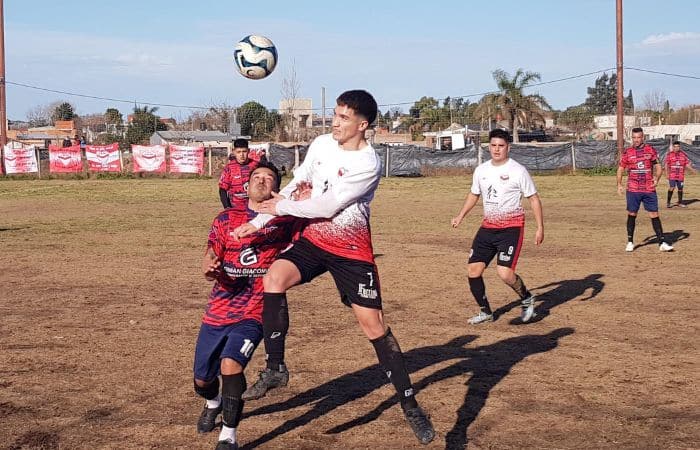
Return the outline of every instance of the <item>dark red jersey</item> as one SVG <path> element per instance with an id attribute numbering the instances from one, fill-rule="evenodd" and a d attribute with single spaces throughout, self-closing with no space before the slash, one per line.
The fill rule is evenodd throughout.
<path id="1" fill-rule="evenodd" d="M 227 191 L 231 204 L 232 208 L 243 211 L 247 209 L 248 200 L 247 187 L 250 177 L 251 172 L 260 165 L 258 161 L 250 160 L 246 164 L 241 164 L 234 160 L 228 163 L 224 168 L 221 174 L 219 182 L 219 187 Z"/>
<path id="2" fill-rule="evenodd" d="M 292 217 L 278 217 L 269 222 L 255 234 L 237 241 L 230 234 L 236 227 L 254 218 L 258 214 L 248 209 L 243 211 L 230 208 L 221 212 L 213 222 L 209 234 L 208 245 L 218 257 L 221 262 L 221 272 L 212 289 L 202 321 L 207 324 L 219 326 L 233 323 L 246 319 L 261 321 L 263 288 L 262 278 L 278 254 L 288 247 L 293 238 L 298 234 L 300 221 Z"/>
<path id="3" fill-rule="evenodd" d="M 684 152 L 680 151 L 677 152 L 673 151 L 669 151 L 666 156 L 665 164 L 668 169 L 668 179 L 673 180 L 684 181 L 685 167 L 689 164 L 690 160 Z"/>
<path id="4" fill-rule="evenodd" d="M 619 166 L 628 170 L 627 192 L 655 192 L 653 169 L 654 164 L 658 164 L 658 156 L 656 150 L 647 144 L 640 147 L 631 147 L 626 149 L 622 155 L 620 161 Z"/>

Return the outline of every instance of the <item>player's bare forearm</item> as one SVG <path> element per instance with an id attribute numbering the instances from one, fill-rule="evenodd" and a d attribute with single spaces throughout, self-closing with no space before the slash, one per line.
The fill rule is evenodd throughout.
<path id="1" fill-rule="evenodd" d="M 623 190 L 622 179 L 623 181 L 623 174 L 624 170 L 622 167 L 618 167 L 616 176 L 617 182 L 617 190 L 619 195 L 621 195 Z"/>
<path id="2" fill-rule="evenodd" d="M 538 193 L 529 198 L 531 208 L 535 217 L 537 228 L 535 238 L 535 244 L 539 245 L 543 242 L 544 238 L 543 208 Z"/>
<path id="3" fill-rule="evenodd" d="M 220 272 L 220 262 L 217 256 L 211 248 L 208 248 L 204 256 L 202 263 L 202 270 L 206 279 L 212 281 L 217 278 Z"/>
<path id="4" fill-rule="evenodd" d="M 458 227 L 461 222 L 464 218 L 473 208 L 476 204 L 480 196 L 474 194 L 470 192 L 465 200 L 464 204 L 458 215 L 452 219 L 451 223 L 454 228 Z"/>
<path id="5" fill-rule="evenodd" d="M 658 183 L 662 176 L 663 170 L 661 165 L 659 164 L 655 164 L 655 185 L 658 185 Z"/>

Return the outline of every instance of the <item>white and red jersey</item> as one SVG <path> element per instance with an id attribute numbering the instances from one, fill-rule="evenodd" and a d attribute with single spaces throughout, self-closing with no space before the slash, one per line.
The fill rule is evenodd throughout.
<path id="1" fill-rule="evenodd" d="M 527 170 L 524 166 L 509 158 L 504 164 L 496 166 L 490 160 L 478 166 L 474 171 L 471 190 L 472 194 L 482 196 L 484 212 L 482 227 L 487 228 L 503 228 L 524 226 L 524 210 L 521 205 L 522 196 L 529 197 L 537 193 L 534 183 Z"/>
<path id="2" fill-rule="evenodd" d="M 668 179 L 673 180 L 684 181 L 685 169 L 686 166 L 689 165 L 690 161 L 686 154 L 681 151 L 669 151 L 666 156 L 665 163 L 668 170 Z"/>
<path id="3" fill-rule="evenodd" d="M 287 198 L 277 203 L 277 214 L 311 219 L 301 235 L 318 247 L 332 254 L 351 259 L 373 263 L 374 259 L 370 228 L 370 204 L 380 180 L 381 172 L 381 162 L 372 146 L 368 145 L 358 150 L 344 150 L 330 134 L 318 136 L 311 144 L 303 163 L 295 170 L 293 180 L 279 193 Z M 312 186 L 311 198 L 299 201 L 287 200 L 301 181 L 311 182 Z M 253 223 L 258 227 L 263 224 L 255 219 Z"/>

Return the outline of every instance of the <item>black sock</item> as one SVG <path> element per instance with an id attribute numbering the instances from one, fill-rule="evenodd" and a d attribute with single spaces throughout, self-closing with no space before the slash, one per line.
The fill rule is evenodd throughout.
<path id="1" fill-rule="evenodd" d="M 412 387 L 402 352 L 397 341 L 393 335 L 391 329 L 387 329 L 385 336 L 370 340 L 374 347 L 380 364 L 399 395 L 401 405 L 404 410 L 417 407 L 418 405 L 415 399 L 413 387 Z"/>
<path id="2" fill-rule="evenodd" d="M 683 191 L 682 189 L 678 189 L 678 203 L 681 204 L 682 204 L 683 198 Z"/>
<path id="3" fill-rule="evenodd" d="M 633 238 L 635 229 L 636 220 L 636 216 L 628 215 L 627 218 L 627 236 L 628 242 L 633 242 Z"/>
<path id="4" fill-rule="evenodd" d="M 267 356 L 267 367 L 271 369 L 279 370 L 281 365 L 284 363 L 285 341 L 289 326 L 289 319 L 286 296 L 286 293 L 263 293 L 263 322 L 264 344 Z"/>
<path id="5" fill-rule="evenodd" d="M 673 190 L 668 190 L 667 195 L 667 204 L 669 204 L 670 206 L 671 202 L 673 193 Z M 679 190 L 679 196 L 682 195 Z"/>
<path id="6" fill-rule="evenodd" d="M 482 277 L 480 276 L 475 278 L 469 277 L 468 279 L 470 290 L 481 310 L 483 312 L 487 314 L 492 314 L 492 313 L 485 291 L 485 285 Z"/>
<path id="7" fill-rule="evenodd" d="M 195 381 L 194 385 L 194 389 L 197 394 L 207 400 L 212 400 L 216 398 L 219 394 L 219 380 L 217 376 L 210 384 L 204 387 L 198 386 Z"/>
<path id="8" fill-rule="evenodd" d="M 245 377 L 243 373 L 232 375 L 222 375 L 222 415 L 224 425 L 231 428 L 236 428 L 241 420 L 244 403 L 241 397 L 247 386 Z"/>
<path id="9" fill-rule="evenodd" d="M 516 278 L 515 283 L 509 286 L 519 295 L 521 301 L 531 296 L 531 293 L 527 289 L 524 284 L 520 276 L 516 274 Z"/>
<path id="10" fill-rule="evenodd" d="M 664 239 L 662 225 L 659 217 L 656 217 L 651 219 L 652 225 L 657 237 L 659 244 L 665 242 Z"/>

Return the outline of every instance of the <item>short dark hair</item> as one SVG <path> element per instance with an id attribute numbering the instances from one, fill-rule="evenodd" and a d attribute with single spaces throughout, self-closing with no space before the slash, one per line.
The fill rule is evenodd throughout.
<path id="1" fill-rule="evenodd" d="M 493 138 L 499 138 L 505 140 L 506 144 L 510 142 L 510 135 L 508 131 L 500 129 L 493 129 L 489 134 L 489 141 Z"/>
<path id="2" fill-rule="evenodd" d="M 281 183 L 281 175 L 279 171 L 275 165 L 269 161 L 265 160 L 260 162 L 255 169 L 250 172 L 251 178 L 255 171 L 261 168 L 265 168 L 271 170 L 274 175 L 276 180 L 275 185 L 273 188 L 273 192 L 279 192 Z"/>
<path id="3" fill-rule="evenodd" d="M 249 147 L 248 142 L 248 140 L 241 138 L 234 140 L 233 145 L 234 148 L 247 148 Z"/>
<path id="4" fill-rule="evenodd" d="M 674 141 L 672 145 L 679 145 L 682 143 L 679 141 Z"/>
<path id="5" fill-rule="evenodd" d="M 631 130 L 632 133 L 643 133 L 643 129 L 640 127 L 636 127 Z"/>
<path id="6" fill-rule="evenodd" d="M 364 90 L 351 90 L 343 92 L 336 100 L 338 105 L 346 106 L 354 110 L 356 114 L 363 116 L 367 120 L 370 126 L 375 121 L 377 114 L 378 106 L 376 101 L 371 94 Z"/>

